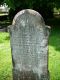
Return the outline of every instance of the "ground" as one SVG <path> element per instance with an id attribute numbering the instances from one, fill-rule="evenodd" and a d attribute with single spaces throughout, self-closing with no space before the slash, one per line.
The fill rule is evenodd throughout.
<path id="1" fill-rule="evenodd" d="M 60 80 L 60 29 L 58 28 L 54 28 L 56 29 L 52 29 L 49 41 L 49 65 L 50 77 L 51 79 L 49 80 Z M 57 27 L 59 27 L 58 25 Z"/>
<path id="2" fill-rule="evenodd" d="M 8 33 L 4 32 L 5 33 L 1 32 L 0 33 L 0 80 L 12 80 L 12 69 L 11 71 L 12 67 L 11 54 L 10 44 L 9 35 Z"/>
<path id="3" fill-rule="evenodd" d="M 50 80 L 60 80 L 60 32 L 58 28 L 54 28 L 52 29 L 51 29 L 49 41 L 49 64 L 48 62 L 50 75 Z M 5 32 L 0 32 L 0 80 L 12 80 L 12 60 L 11 55 L 10 42 L 9 33 Z"/>

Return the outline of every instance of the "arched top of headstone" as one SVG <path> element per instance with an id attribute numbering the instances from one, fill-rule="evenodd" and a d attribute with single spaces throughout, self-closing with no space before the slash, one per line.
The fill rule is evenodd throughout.
<path id="1" fill-rule="evenodd" d="M 27 18 L 28 19 L 32 20 L 30 21 L 34 23 L 36 20 L 38 24 L 39 23 L 41 25 L 45 25 L 44 19 L 43 18 L 37 11 L 30 9 L 26 9 L 24 10 L 23 10 L 17 13 L 14 18 L 12 24 L 12 25 L 16 25 L 17 21 L 18 23 L 20 19 L 22 22 L 23 24 L 24 22 L 23 21 L 24 17 L 26 21 L 27 19 L 27 23 L 28 22 Z M 33 19 L 34 19 L 34 20 L 33 21 Z"/>

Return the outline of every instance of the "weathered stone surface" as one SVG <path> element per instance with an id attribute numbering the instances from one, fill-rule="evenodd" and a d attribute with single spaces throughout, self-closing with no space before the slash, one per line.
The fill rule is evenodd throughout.
<path id="1" fill-rule="evenodd" d="M 10 32 L 11 46 L 12 53 L 13 69 L 13 80 L 49 80 L 48 75 L 48 44 L 49 30 L 47 26 L 46 26 L 44 21 L 42 17 L 39 13 L 35 11 L 30 9 L 25 9 L 27 10 L 23 10 L 17 13 L 13 20 L 13 22 L 11 26 L 8 28 L 10 28 Z"/>

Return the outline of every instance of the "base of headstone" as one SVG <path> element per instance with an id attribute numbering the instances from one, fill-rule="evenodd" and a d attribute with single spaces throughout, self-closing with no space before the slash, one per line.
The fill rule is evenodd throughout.
<path id="1" fill-rule="evenodd" d="M 14 69 L 13 70 L 13 80 L 49 80 L 49 73 L 47 74 L 41 74 L 40 78 L 37 73 L 35 73 L 32 71 L 21 71 Z"/>

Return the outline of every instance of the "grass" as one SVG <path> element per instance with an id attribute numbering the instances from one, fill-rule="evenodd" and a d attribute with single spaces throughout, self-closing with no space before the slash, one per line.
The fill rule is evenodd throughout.
<path id="1" fill-rule="evenodd" d="M 52 29 L 50 36 L 49 43 L 49 66 L 50 76 L 50 80 L 60 80 L 60 33 L 59 29 Z M 12 80 L 12 64 L 11 55 L 10 42 L 9 34 L 4 32 L 5 33 L 0 32 L 0 80 Z"/>
<path id="2" fill-rule="evenodd" d="M 49 65 L 50 77 L 51 79 L 49 80 L 60 80 L 60 29 L 58 28 L 56 29 L 52 29 L 49 42 Z"/>
<path id="3" fill-rule="evenodd" d="M 11 58 L 11 52 L 10 47 L 9 34 L 4 32 L 5 33 L 0 32 L 0 80 L 12 80 L 12 72 L 11 67 L 12 69 L 12 64 L 11 61 L 12 63 Z"/>

